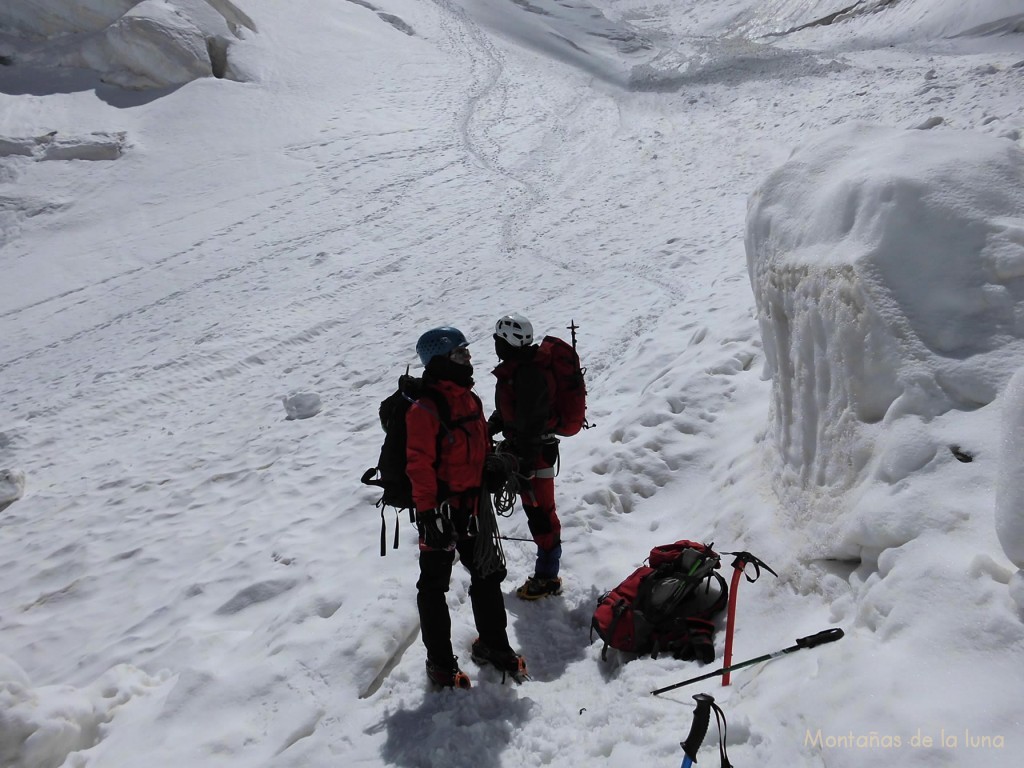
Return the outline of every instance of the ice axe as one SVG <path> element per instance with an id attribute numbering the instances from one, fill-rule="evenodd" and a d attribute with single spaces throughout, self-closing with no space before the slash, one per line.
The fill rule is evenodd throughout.
<path id="1" fill-rule="evenodd" d="M 734 569 L 729 592 L 726 633 L 723 662 L 725 667 L 729 667 L 732 661 L 732 652 L 737 598 L 741 575 L 746 575 L 747 580 L 752 583 L 761 576 L 761 567 L 778 578 L 778 574 L 774 570 L 761 560 L 748 551 L 725 553 L 736 556 L 732 564 Z M 722 686 L 728 686 L 730 682 L 730 672 L 724 672 L 722 682 Z M 748 564 L 753 565 L 756 574 L 752 577 L 744 572 Z"/>

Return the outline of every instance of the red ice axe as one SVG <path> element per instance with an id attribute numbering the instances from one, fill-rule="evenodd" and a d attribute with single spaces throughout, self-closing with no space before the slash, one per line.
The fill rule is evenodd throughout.
<path id="1" fill-rule="evenodd" d="M 724 672 L 722 682 L 722 686 L 728 686 L 730 682 L 730 667 L 732 660 L 732 651 L 737 595 L 741 575 L 745 575 L 748 581 L 753 583 L 761 576 L 761 567 L 778 577 L 777 573 L 764 562 L 748 551 L 722 553 L 736 555 L 732 565 L 734 569 L 729 592 L 726 634 L 723 663 Z M 752 579 L 749 574 L 745 574 L 745 567 L 749 564 L 754 565 L 755 574 Z"/>

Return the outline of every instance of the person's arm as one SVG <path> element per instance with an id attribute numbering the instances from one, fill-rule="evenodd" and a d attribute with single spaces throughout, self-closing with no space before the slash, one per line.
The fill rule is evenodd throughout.
<path id="1" fill-rule="evenodd" d="M 412 405 L 406 413 L 407 440 L 406 451 L 406 473 L 411 483 L 413 502 L 418 512 L 436 508 L 439 502 L 437 497 L 438 485 L 435 467 L 437 460 L 437 431 L 440 427 L 440 422 L 433 403 L 424 397 Z"/>
<path id="2" fill-rule="evenodd" d="M 502 431 L 504 427 L 502 418 L 498 410 L 495 410 L 487 420 L 487 432 L 489 437 L 493 438 Z"/>

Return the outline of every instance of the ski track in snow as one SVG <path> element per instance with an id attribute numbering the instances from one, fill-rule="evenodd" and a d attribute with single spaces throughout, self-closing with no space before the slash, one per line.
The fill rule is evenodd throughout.
<path id="1" fill-rule="evenodd" d="M 699 67 L 654 92 L 621 90 L 548 62 L 478 26 L 456 3 L 438 0 L 407 25 L 442 49 L 451 69 L 434 76 L 430 93 L 389 93 L 436 117 L 384 131 L 354 125 L 341 105 L 314 140 L 290 145 L 286 156 L 308 167 L 307 176 L 264 190 L 254 212 L 211 228 L 197 211 L 166 218 L 156 227 L 203 233 L 190 246 L 2 313 L 1 394 L 17 417 L 4 438 L 34 459 L 32 520 L 16 504 L 3 513 L 2 530 L 17 541 L 0 567 L 0 579 L 38 597 L 15 604 L 0 626 L 37 682 L 88 683 L 117 662 L 175 671 L 160 718 L 174 719 L 185 706 L 210 715 L 193 736 L 205 756 L 243 753 L 246 729 L 229 727 L 215 713 L 250 696 L 246 726 L 267 734 L 251 765 L 295 765 L 376 743 L 386 764 L 467 766 L 558 765 L 566 753 L 606 761 L 640 749 L 665 765 L 676 759 L 689 709 L 636 693 L 679 676 L 678 662 L 601 663 L 587 636 L 594 599 L 640 563 L 644 547 L 617 547 L 623 515 L 645 515 L 647 546 L 684 537 L 719 541 L 727 549 L 751 548 L 770 563 L 787 560 L 795 533 L 757 525 L 768 502 L 757 446 L 767 392 L 743 251 L 746 194 L 790 149 L 789 140 L 842 119 L 912 125 L 944 110 L 982 120 L 1020 86 L 1007 72 L 991 73 L 989 89 L 971 88 L 962 65 L 897 49 L 885 78 L 856 50 L 831 68 L 817 56 L 786 52 L 771 71 L 755 65 L 746 79 L 731 69 L 735 47 L 707 45 Z M 564 443 L 558 496 L 565 537 L 566 596 L 534 605 L 508 599 L 511 636 L 529 661 L 535 684 L 499 686 L 500 675 L 466 664 L 477 686 L 469 696 L 427 693 L 414 606 L 415 554 L 410 526 L 403 520 L 401 549 L 379 560 L 373 494 L 355 484 L 380 447 L 375 407 L 413 356 L 410 344 L 424 327 L 450 321 L 470 333 L 484 404 L 491 402 L 489 328 L 494 316 L 514 308 L 560 336 L 571 318 L 579 324 L 596 429 Z M 770 637 L 737 636 L 738 647 L 780 647 L 828 622 L 834 594 L 815 594 L 814 580 L 784 569 L 779 582 L 744 587 L 744 598 L 761 589 L 794 618 Z M 763 737 L 736 700 L 729 741 L 737 764 L 754 762 Z M 326 413 L 305 422 L 285 422 L 279 397 L 299 385 L 323 395 Z M 454 641 L 465 662 L 473 636 L 466 587 L 460 572 L 450 592 Z M 509 593 L 533 566 L 529 547 L 508 541 Z M 366 561 L 370 585 L 339 583 L 335 562 Z M 111 615 L 107 601 L 133 580 L 150 588 Z M 819 89 L 820 109 L 794 114 L 806 87 Z M 817 660 L 789 660 L 788 674 L 813 676 Z M 70 632 L 85 650 L 80 658 L 58 658 Z M 766 690 L 772 672 L 748 674 L 740 686 Z M 504 534 L 526 536 L 522 513 L 501 523 Z M 450 743 L 469 731 L 473 751 L 453 754 Z M 698 144 L 701 125 L 710 123 L 719 142 Z M 209 307 L 239 308 L 211 324 Z M 163 745 L 168 759 L 189 753 L 185 745 Z M 662 342 L 684 334 L 690 341 L 681 349 Z M 638 728 L 613 727 L 624 712 Z M 524 284 L 523 275 L 543 274 L 543 284 Z M 679 525 L 660 527 L 667 508 Z M 743 329 L 725 338 L 714 328 Z"/>

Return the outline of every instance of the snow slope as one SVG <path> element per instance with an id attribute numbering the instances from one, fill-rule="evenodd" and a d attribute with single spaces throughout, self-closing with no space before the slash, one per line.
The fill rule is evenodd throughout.
<path id="1" fill-rule="evenodd" d="M 1018 490 L 1020 395 L 1006 380 L 1019 364 L 1013 337 L 1001 335 L 985 349 L 1001 366 L 965 382 L 986 396 L 969 407 L 926 394 L 919 408 L 887 416 L 890 391 L 868 378 L 866 393 L 884 415 L 863 427 L 862 471 L 850 481 L 811 483 L 778 451 L 780 368 L 769 361 L 748 261 L 748 201 L 776 205 L 783 229 L 796 233 L 810 213 L 796 203 L 824 183 L 851 184 L 864 167 L 885 170 L 883 138 L 847 142 L 866 165 L 847 166 L 824 135 L 892 137 L 919 126 L 913 141 L 1022 150 L 1024 47 L 1014 21 L 1020 3 L 902 1 L 852 19 L 776 35 L 837 10 L 825 2 L 236 0 L 257 31 L 243 29 L 227 51 L 236 80 L 200 78 L 175 89 L 133 92 L 89 79 L 0 66 L 0 766 L 520 766 L 678 764 L 695 692 L 712 692 L 730 717 L 728 745 L 735 765 L 1012 765 L 1022 746 L 1017 684 L 1023 655 Z M 473 341 L 479 392 L 492 405 L 490 327 L 504 311 L 523 311 L 542 333 L 578 324 L 595 428 L 564 442 L 557 491 L 565 541 L 563 598 L 524 605 L 511 592 L 530 571 L 532 548 L 509 540 L 507 598 L 513 643 L 526 655 L 534 680 L 520 688 L 467 661 L 473 634 L 465 576 L 452 580 L 453 639 L 474 682 L 470 692 L 432 692 L 425 685 L 414 600 L 416 550 L 406 522 L 398 550 L 380 558 L 375 494 L 357 482 L 377 456 L 377 410 L 431 325 L 455 324 Z M 653 698 L 648 691 L 701 672 L 700 666 L 665 658 L 603 661 L 587 633 L 596 598 L 628 575 L 654 544 L 702 538 L 724 551 L 748 549 L 781 576 L 742 585 L 734 654 L 738 660 L 789 646 L 797 637 L 840 625 L 841 642 L 735 673 L 727 689 L 714 681 Z M 833 416 L 827 402 L 802 397 L 784 423 L 803 429 Z M 964 281 L 922 273 L 898 294 L 923 300 Z M 1020 246 L 1014 197 L 987 215 L 999 217 L 1010 249 Z M 924 165 L 908 161 L 900 187 L 938 191 Z M 808 357 L 837 380 L 846 371 L 827 354 Z M 502 523 L 510 537 L 526 535 L 522 511 Z M 844 207 L 816 211 L 838 233 Z M 296 419 L 287 406 L 320 400 Z M 772 191 L 769 180 L 792 175 L 794 184 Z"/>

